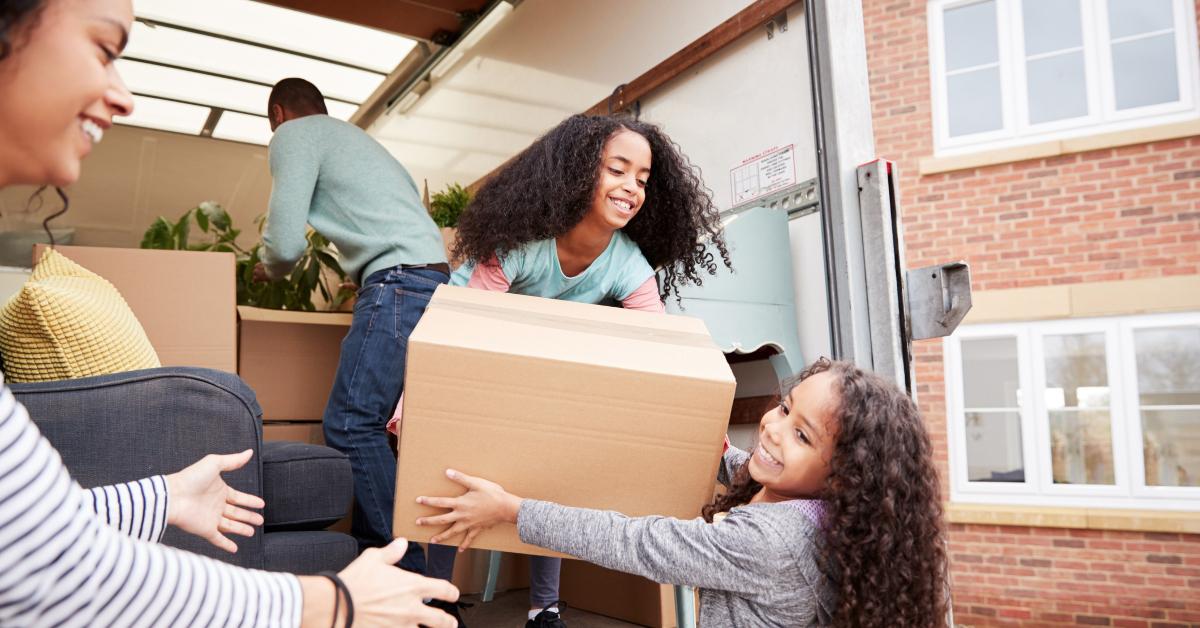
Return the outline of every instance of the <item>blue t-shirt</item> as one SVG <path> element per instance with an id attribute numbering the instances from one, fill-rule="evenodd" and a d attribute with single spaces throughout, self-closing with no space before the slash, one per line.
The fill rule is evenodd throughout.
<path id="1" fill-rule="evenodd" d="M 510 284 L 509 293 L 595 304 L 623 300 L 655 274 L 635 242 L 618 229 L 605 249 L 584 271 L 573 277 L 566 276 L 562 271 L 554 238 L 530 242 L 508 253 L 501 262 L 501 267 Z M 450 285 L 467 286 L 474 269 L 474 263 L 465 263 L 452 274 Z"/>

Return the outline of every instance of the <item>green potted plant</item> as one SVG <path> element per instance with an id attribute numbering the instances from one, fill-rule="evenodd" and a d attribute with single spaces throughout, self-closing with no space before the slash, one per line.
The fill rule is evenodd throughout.
<path id="1" fill-rule="evenodd" d="M 471 192 L 459 184 L 451 183 L 443 190 L 434 194 L 428 203 L 428 210 L 435 223 L 441 230 L 448 258 L 453 247 L 459 217 L 471 201 Z"/>
<path id="2" fill-rule="evenodd" d="M 154 221 L 144 234 L 140 248 L 229 252 L 236 255 L 236 284 L 238 304 L 264 308 L 300 311 L 316 311 L 313 295 L 318 292 L 330 310 L 337 310 L 355 295 L 353 287 L 347 284 L 347 276 L 337 260 L 331 243 L 320 234 L 310 229 L 307 235 L 307 248 L 287 278 L 268 282 L 254 282 L 253 268 L 261 261 L 261 242 L 245 250 L 236 241 L 241 232 L 233 226 L 231 216 L 217 203 L 209 201 L 187 211 L 176 222 L 161 216 Z M 260 234 L 265 218 L 261 216 L 255 220 Z M 193 225 L 199 229 L 199 236 L 194 239 Z"/>

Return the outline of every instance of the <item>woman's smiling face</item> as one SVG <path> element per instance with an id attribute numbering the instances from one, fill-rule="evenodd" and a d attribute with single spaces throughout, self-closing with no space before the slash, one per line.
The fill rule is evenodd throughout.
<path id="1" fill-rule="evenodd" d="M 123 50 L 133 18 L 131 0 L 49 0 L 9 36 L 14 46 L 8 57 L 0 61 L 0 157 L 0 184 L 68 185 L 78 179 L 81 161 L 112 124 L 112 117 L 132 113 L 132 97 L 117 72 L 113 61 Z"/>

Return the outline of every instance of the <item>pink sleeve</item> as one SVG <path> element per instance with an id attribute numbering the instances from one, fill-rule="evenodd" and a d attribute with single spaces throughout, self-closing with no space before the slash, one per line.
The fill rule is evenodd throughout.
<path id="1" fill-rule="evenodd" d="M 654 276 L 651 276 L 640 286 L 622 300 L 622 304 L 625 309 L 630 309 L 647 311 L 659 313 L 665 313 L 665 308 L 660 298 L 656 281 Z"/>
<path id="2" fill-rule="evenodd" d="M 510 286 L 510 281 L 505 275 L 502 268 L 497 259 L 494 257 L 487 262 L 476 265 L 466 287 L 492 291 L 507 292 Z M 386 427 L 387 431 L 398 435 L 402 417 L 403 395 Z"/>
<path id="3" fill-rule="evenodd" d="M 468 282 L 467 287 L 478 289 L 493 291 L 507 292 L 511 284 L 510 280 L 506 277 L 496 257 L 492 257 L 489 261 L 476 265 Z"/>

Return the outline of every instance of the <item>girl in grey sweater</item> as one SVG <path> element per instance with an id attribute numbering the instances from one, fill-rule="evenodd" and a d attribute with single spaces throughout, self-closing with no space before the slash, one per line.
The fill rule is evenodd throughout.
<path id="1" fill-rule="evenodd" d="M 481 531 L 500 523 L 516 523 L 522 541 L 565 553 L 609 568 L 637 574 L 658 582 L 701 588 L 700 625 L 706 627 L 799 626 L 942 626 L 945 617 L 943 536 L 938 478 L 932 463 L 930 442 L 914 403 L 891 383 L 846 363 L 820 360 L 801 373 L 786 389 L 778 407 L 767 412 L 760 422 L 757 446 L 749 453 L 727 446 L 718 477 L 728 490 L 703 510 L 703 518 L 684 520 L 656 516 L 629 518 L 619 513 L 577 508 L 514 496 L 493 482 L 451 470 L 446 474 L 468 490 L 459 497 L 419 497 L 418 503 L 450 510 L 445 514 L 418 519 L 418 525 L 449 526 L 430 540 L 437 543 L 464 536 L 459 548 L 464 551 Z"/>

